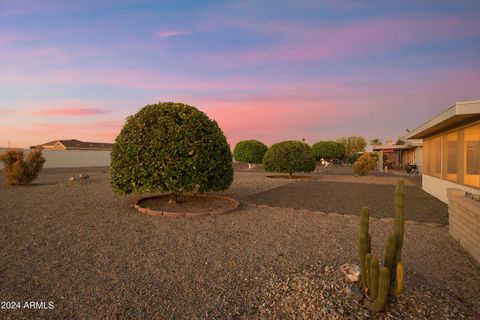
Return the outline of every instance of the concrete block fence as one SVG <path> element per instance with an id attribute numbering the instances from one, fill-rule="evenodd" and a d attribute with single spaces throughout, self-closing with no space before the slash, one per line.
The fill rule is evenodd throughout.
<path id="1" fill-rule="evenodd" d="M 476 261 L 480 263 L 480 202 L 466 197 L 465 195 L 465 191 L 451 188 L 447 190 L 449 205 L 449 232 L 452 237 L 459 242 L 462 247 L 468 252 L 469 252 Z"/>
<path id="2" fill-rule="evenodd" d="M 68 150 L 64 151 L 50 150 L 43 150 L 42 154 L 46 161 L 43 168 L 63 168 L 86 167 L 106 167 L 110 166 L 110 151 L 77 150 Z M 6 153 L 7 149 L 0 149 L 0 154 Z M 27 155 L 31 150 L 25 149 L 23 154 Z M 3 169 L 3 163 L 0 163 L 0 170 Z"/>

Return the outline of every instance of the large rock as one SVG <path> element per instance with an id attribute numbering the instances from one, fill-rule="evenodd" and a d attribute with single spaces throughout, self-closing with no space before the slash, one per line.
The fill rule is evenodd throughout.
<path id="1" fill-rule="evenodd" d="M 350 264 L 345 264 L 340 267 L 340 271 L 347 277 L 349 281 L 354 282 L 358 282 L 360 278 L 360 269 L 358 265 Z"/>

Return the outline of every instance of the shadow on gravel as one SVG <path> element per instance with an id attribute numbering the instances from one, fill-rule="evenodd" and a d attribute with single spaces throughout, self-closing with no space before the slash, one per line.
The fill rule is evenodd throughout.
<path id="1" fill-rule="evenodd" d="M 313 211 L 333 212 L 353 214 L 359 214 L 361 208 L 367 206 L 370 210 L 371 215 L 375 217 L 394 217 L 394 185 L 383 185 L 348 183 L 320 181 L 298 181 L 280 187 L 246 197 L 244 201 L 258 205 L 262 204 L 279 207 L 301 209 L 305 209 Z M 420 222 L 426 222 L 448 224 L 448 206 L 442 202 L 417 187 L 407 186 L 405 218 L 409 220 L 414 220 Z"/>

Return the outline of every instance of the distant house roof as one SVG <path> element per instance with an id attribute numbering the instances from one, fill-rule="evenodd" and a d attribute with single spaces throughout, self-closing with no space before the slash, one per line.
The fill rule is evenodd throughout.
<path id="1" fill-rule="evenodd" d="M 422 139 L 408 139 L 404 136 L 400 136 L 397 138 L 396 145 L 405 145 L 413 147 L 419 147 L 423 145 L 423 143 Z"/>
<path id="2" fill-rule="evenodd" d="M 394 144 L 392 140 L 387 140 L 387 143 L 384 145 L 378 145 L 373 147 L 373 151 L 405 150 L 414 149 L 423 145 L 423 141 L 420 139 L 408 139 L 404 136 L 400 136 L 396 139 L 398 140 Z"/>
<path id="3" fill-rule="evenodd" d="M 406 136 L 407 139 L 422 139 L 453 126 L 462 124 L 462 123 L 478 119 L 480 119 L 480 100 L 474 101 L 458 102 L 431 119 L 425 122 L 415 129 L 409 132 Z"/>
<path id="4" fill-rule="evenodd" d="M 375 146 L 373 149 L 373 151 L 377 151 L 394 150 L 406 150 L 416 148 L 416 146 L 408 145 L 386 145 L 382 146 Z"/>
<path id="5" fill-rule="evenodd" d="M 112 143 L 94 142 L 84 142 L 79 140 L 73 139 L 68 140 L 55 140 L 36 146 L 37 147 L 46 149 L 55 148 L 59 147 L 66 150 L 112 150 L 113 145 Z"/>

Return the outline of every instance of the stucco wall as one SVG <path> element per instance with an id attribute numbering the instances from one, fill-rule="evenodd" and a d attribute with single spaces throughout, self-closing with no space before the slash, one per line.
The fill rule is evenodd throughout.
<path id="1" fill-rule="evenodd" d="M 97 167 L 110 166 L 110 151 L 101 151 L 79 150 L 58 151 L 54 150 L 43 150 L 42 153 L 46 161 L 43 168 L 58 168 L 81 167 Z M 7 149 L 0 149 L 0 154 L 4 153 Z M 24 150 L 25 154 L 29 154 L 30 150 Z M 3 169 L 3 164 L 0 162 L 0 169 Z"/>
<path id="2" fill-rule="evenodd" d="M 454 183 L 449 181 L 423 174 L 422 177 L 422 186 L 423 190 L 430 194 L 434 196 L 443 202 L 448 204 L 447 189 L 452 188 L 461 189 L 463 192 L 468 191 L 474 193 L 479 193 L 480 191 L 479 189 L 469 187 Z"/>
<path id="3" fill-rule="evenodd" d="M 421 147 L 417 147 L 414 152 L 415 152 L 416 163 L 417 167 L 417 171 L 420 173 L 424 172 L 423 171 L 423 147 L 419 146 Z"/>
<path id="4" fill-rule="evenodd" d="M 462 247 L 474 257 L 480 263 L 480 202 L 465 197 L 465 193 L 463 190 L 455 189 L 448 189 L 449 209 L 449 232 L 452 237 L 459 242 Z"/>

